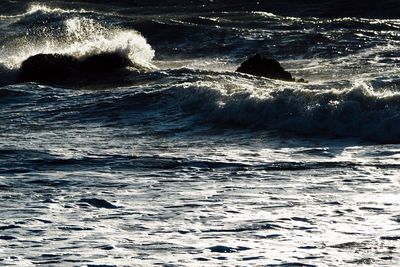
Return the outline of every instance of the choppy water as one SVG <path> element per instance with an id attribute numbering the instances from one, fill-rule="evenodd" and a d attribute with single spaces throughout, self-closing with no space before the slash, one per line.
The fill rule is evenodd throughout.
<path id="1" fill-rule="evenodd" d="M 341 14 L 323 8 L 328 1 L 322 1 L 313 9 L 284 9 L 285 0 L 275 5 L 266 3 L 238 5 L 230 1 L 201 1 L 191 4 L 149 3 L 72 3 L 60 1 L 42 4 L 4 0 L 0 5 L 0 200 L 0 266 L 144 266 L 157 265 L 180 266 L 347 266 L 368 264 L 374 266 L 397 266 L 400 262 L 400 183 L 400 77 L 398 68 L 400 60 L 400 20 L 393 17 L 396 6 L 376 17 L 376 9 L 370 7 L 353 14 L 346 8 Z M 132 69 L 66 84 L 15 83 L 20 64 L 30 56 L 41 53 L 59 53 L 79 57 L 114 51 L 126 54 L 141 70 Z M 255 51 L 276 58 L 296 77 L 305 77 L 310 84 L 287 83 L 235 73 L 236 66 Z"/>

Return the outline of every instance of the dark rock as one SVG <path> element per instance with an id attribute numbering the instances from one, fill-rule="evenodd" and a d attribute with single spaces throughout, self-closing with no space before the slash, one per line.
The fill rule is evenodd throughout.
<path id="1" fill-rule="evenodd" d="M 28 81 L 53 83 L 62 82 L 74 79 L 79 79 L 88 75 L 111 72 L 117 71 L 133 65 L 130 59 L 124 54 L 116 52 L 104 53 L 88 56 L 83 58 L 79 58 L 68 55 L 56 54 L 40 54 L 30 57 L 22 63 L 19 76 L 18 81 L 23 82 L 30 82 Z"/>
<path id="2" fill-rule="evenodd" d="M 209 259 L 200 257 L 196 258 L 197 261 L 203 261 L 201 262 L 209 261 Z"/>
<path id="3" fill-rule="evenodd" d="M 216 245 L 218 246 L 213 246 L 209 248 L 211 252 L 222 253 L 232 253 L 241 251 L 250 250 L 250 248 L 246 247 L 244 247 L 240 246 L 236 248 L 232 247 L 225 246 L 221 245 Z"/>
<path id="4" fill-rule="evenodd" d="M 22 63 L 20 71 L 20 81 L 37 81 L 54 82 L 67 79 L 71 76 L 73 72 L 79 68 L 79 63 L 77 59 L 71 56 L 58 54 L 38 54 L 30 57 Z"/>
<path id="5" fill-rule="evenodd" d="M 245 73 L 257 76 L 286 81 L 294 81 L 293 77 L 289 72 L 285 71 L 278 61 L 274 59 L 267 58 L 259 54 L 255 54 L 243 62 L 240 66 L 236 71 L 238 72 Z"/>
<path id="6" fill-rule="evenodd" d="M 232 253 L 237 252 L 237 249 L 235 248 L 219 245 L 215 246 L 209 248 L 211 252 L 222 253 Z"/>
<path id="7" fill-rule="evenodd" d="M 94 207 L 99 208 L 115 209 L 118 208 L 118 207 L 114 205 L 103 199 L 91 198 L 84 198 L 79 201 L 80 202 L 86 203 Z"/>
<path id="8" fill-rule="evenodd" d="M 85 72 L 99 73 L 100 72 L 110 72 L 125 68 L 129 66 L 133 66 L 131 60 L 126 56 L 120 53 L 104 53 L 102 54 L 94 55 L 85 58 L 80 61 L 81 65 L 81 70 Z"/>
<path id="9" fill-rule="evenodd" d="M 264 259 L 264 257 L 262 256 L 251 256 L 247 257 L 243 257 L 242 260 L 245 261 L 250 261 Z"/>
<path id="10" fill-rule="evenodd" d="M 242 63 L 236 71 L 237 72 L 245 73 L 257 76 L 273 79 L 286 81 L 302 83 L 308 83 L 308 81 L 302 78 L 298 79 L 294 79 L 290 73 L 283 68 L 277 60 L 265 57 L 259 54 L 255 54 Z"/>
<path id="11" fill-rule="evenodd" d="M 308 81 L 302 78 L 298 79 L 296 79 L 296 82 L 301 83 L 308 83 Z"/>
<path id="12" fill-rule="evenodd" d="M 109 245 L 104 245 L 100 246 L 96 247 L 96 248 L 109 251 L 109 250 L 113 250 L 115 248 L 113 246 Z"/>

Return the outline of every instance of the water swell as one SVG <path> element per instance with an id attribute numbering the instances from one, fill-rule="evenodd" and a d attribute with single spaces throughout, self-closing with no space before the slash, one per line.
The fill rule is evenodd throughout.
<path id="1" fill-rule="evenodd" d="M 368 167 L 372 166 L 379 167 L 385 167 L 378 163 L 368 165 L 345 161 L 317 161 L 307 162 L 285 161 L 265 162 L 254 164 L 224 161 L 225 160 L 215 161 L 200 159 L 191 159 L 183 157 L 176 157 L 154 156 L 143 155 L 139 156 L 135 155 L 104 154 L 76 155 L 72 157 L 59 154 L 53 154 L 45 151 L 22 149 L 0 149 L 0 160 L 6 159 L 13 164 L 13 171 L 18 170 L 21 172 L 37 171 L 43 168 L 47 170 L 53 170 L 77 167 L 81 169 L 100 169 L 106 166 L 115 170 L 120 169 L 160 169 L 160 170 L 189 168 L 207 170 L 215 169 L 234 170 L 241 171 L 239 170 L 289 171 L 327 169 L 332 169 L 364 167 Z M 39 182 L 44 180 L 35 180 L 38 185 L 39 183 L 48 185 L 51 181 Z M 0 164 L 0 173 L 6 172 L 6 168 Z M 400 169 L 400 164 L 394 164 L 390 167 Z M 68 184 L 68 181 L 63 182 Z"/>
<path id="2" fill-rule="evenodd" d="M 220 75 L 215 77 L 209 72 L 195 74 L 193 71 L 180 71 L 174 70 L 157 76 L 165 83 L 157 88 L 153 88 L 152 84 L 102 91 L 92 91 L 73 94 L 67 89 L 48 89 L 38 88 L 32 96 L 25 91 L 13 87 L 1 89 L 1 99 L 10 103 L 23 96 L 26 107 L 19 112 L 26 122 L 34 123 L 38 119 L 51 123 L 68 122 L 105 123 L 109 126 L 130 126 L 141 127 L 147 125 L 157 132 L 169 129 L 174 133 L 182 127 L 193 133 L 205 126 L 227 129 L 248 129 L 254 131 L 267 131 L 313 137 L 332 137 L 336 138 L 349 137 L 382 143 L 400 143 L 400 94 L 395 91 L 376 90 L 366 83 L 360 82 L 346 89 L 314 89 L 315 85 L 294 87 L 290 88 L 287 84 L 267 80 L 251 82 L 232 74 Z M 46 99 L 57 99 L 57 106 Z M 215 81 L 219 77 L 223 77 L 222 81 Z M 199 74 L 203 81 L 198 81 Z M 36 103 L 42 103 L 38 107 Z"/>
<path id="3" fill-rule="evenodd" d="M 254 130 L 271 130 L 299 135 L 312 136 L 347 137 L 355 137 L 376 142 L 389 143 L 400 143 L 400 94 L 395 92 L 377 92 L 364 83 L 355 84 L 352 88 L 340 90 L 311 90 L 303 88 L 291 89 L 287 88 L 281 89 L 276 88 L 271 90 L 265 89 L 262 93 L 245 90 L 233 92 L 203 83 L 202 86 L 184 85 L 176 88 L 182 109 L 189 113 L 200 113 L 203 122 L 209 122 L 219 127 L 238 128 L 250 128 Z"/>
<path id="4" fill-rule="evenodd" d="M 133 86 L 142 77 L 126 75 L 126 80 L 131 90 L 128 94 L 114 92 L 109 100 L 103 93 L 68 98 L 55 108 L 46 110 L 49 120 L 104 120 L 108 114 L 116 114 L 107 120 L 116 124 L 121 123 L 132 124 L 141 123 L 141 114 L 152 114 L 144 117 L 151 118 L 154 124 L 164 124 L 169 120 L 196 118 L 186 123 L 214 125 L 220 127 L 275 131 L 310 136 L 355 137 L 380 142 L 400 143 L 400 95 L 395 92 L 390 93 L 375 89 L 365 84 L 355 84 L 351 88 L 326 89 L 326 84 L 292 87 L 269 81 L 256 81 L 252 78 L 231 73 L 191 71 L 187 69 L 146 72 L 141 86 Z M 41 53 L 59 54 L 81 59 L 104 53 L 116 53 L 126 56 L 139 68 L 155 69 L 151 62 L 155 52 L 140 33 L 129 28 L 137 28 L 148 35 L 167 59 L 171 54 L 164 51 L 174 51 L 170 43 L 182 45 L 175 53 L 196 57 L 210 52 L 222 53 L 236 49 L 239 54 L 252 48 L 252 41 L 263 42 L 282 40 L 282 51 L 303 51 L 299 49 L 286 49 L 295 47 L 304 49 L 303 56 L 307 58 L 307 51 L 311 56 L 326 57 L 320 50 L 336 58 L 332 62 L 348 63 L 355 60 L 371 60 L 382 52 L 392 52 L 394 46 L 376 46 L 360 51 L 360 45 L 368 33 L 373 33 L 379 30 L 391 31 L 398 27 L 398 21 L 379 21 L 378 26 L 371 20 L 347 18 L 343 19 L 321 20 L 310 18 L 301 21 L 297 18 L 282 17 L 269 13 L 255 12 L 247 13 L 249 24 L 240 24 L 238 29 L 230 29 L 239 19 L 241 13 L 229 14 L 213 17 L 209 14 L 187 18 L 159 20 L 146 18 L 122 23 L 114 23 L 113 18 L 82 10 L 67 10 L 38 6 L 34 6 L 24 13 L 6 18 L 18 31 L 7 37 L 0 48 L 2 69 L 0 75 L 4 78 L 9 70 L 18 70 L 25 59 Z M 398 88 L 396 83 L 377 78 L 371 83 L 386 88 L 386 84 Z M 144 88 L 153 88 L 149 77 L 154 75 L 160 90 L 149 90 L 144 93 L 137 93 Z M 261 29 L 268 25 L 280 30 L 273 38 Z M 351 51 L 347 54 L 331 53 L 329 43 L 336 50 L 342 46 Z M 0 95 L 2 99 L 17 97 L 5 88 Z M 317 23 L 332 36 L 312 31 Z M 250 32 L 255 29 L 257 34 L 264 34 L 260 40 L 251 40 Z M 337 44 L 335 40 L 349 32 L 348 42 Z M 300 34 L 299 30 L 307 23 L 310 33 Z M 360 39 L 354 40 L 353 28 L 362 29 L 357 35 Z M 116 80 L 111 80 L 111 88 L 120 90 Z M 233 39 L 233 33 L 241 33 L 240 38 Z M 129 25 L 126 29 L 114 25 Z M 205 34 L 194 29 L 206 29 Z M 207 44 L 199 48 L 200 40 Z M 65 110 L 74 110 L 73 116 Z M 320 43 L 318 47 L 312 47 L 315 42 Z M 288 39 L 287 31 L 293 35 Z M 340 30 L 334 32 L 329 27 Z M 341 71 L 341 67 L 331 71 Z M 353 40 L 355 45 L 348 46 Z M 332 83 L 337 85 L 339 80 Z M 190 35 L 191 40 L 185 38 Z M 205 35 L 211 36 L 208 40 Z"/>

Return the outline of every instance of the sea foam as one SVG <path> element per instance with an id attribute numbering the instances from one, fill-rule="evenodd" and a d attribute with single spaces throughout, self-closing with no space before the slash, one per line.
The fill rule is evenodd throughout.
<path id="1" fill-rule="evenodd" d="M 279 88 L 271 84 L 271 88 L 253 88 L 236 85 L 230 84 L 213 83 L 209 81 L 195 84 L 186 83 L 175 87 L 183 111 L 191 113 L 200 113 L 204 120 L 225 127 L 242 127 L 257 130 L 271 130 L 308 136 L 355 137 L 376 142 L 389 143 L 400 143 L 400 93 L 391 91 L 375 91 L 370 85 L 363 82 L 356 82 L 348 89 L 312 90 L 302 86 L 293 88 L 286 86 Z"/>

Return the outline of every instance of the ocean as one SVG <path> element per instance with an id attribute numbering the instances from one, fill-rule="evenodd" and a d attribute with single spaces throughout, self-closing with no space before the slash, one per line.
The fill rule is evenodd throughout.
<path id="1" fill-rule="evenodd" d="M 0 266 L 330 266 L 395 266 L 400 264 L 400 71 L 400 3 L 396 1 L 281 1 L 222 1 L 20 1 L 2 0 L 0 7 Z M 18 79 L 23 62 L 37 54 L 55 54 L 82 59 L 103 53 L 116 53 L 131 61 L 132 65 L 120 70 L 107 72 L 76 73 L 64 81 L 22 81 Z M 307 79 L 308 83 L 286 82 L 234 72 L 244 60 L 256 52 L 278 60 L 294 77 Z M 52 78 L 47 69 L 40 74 Z"/>

